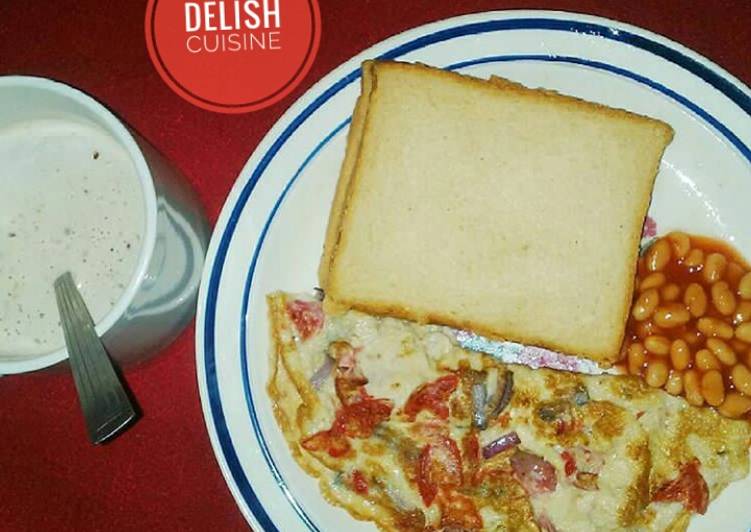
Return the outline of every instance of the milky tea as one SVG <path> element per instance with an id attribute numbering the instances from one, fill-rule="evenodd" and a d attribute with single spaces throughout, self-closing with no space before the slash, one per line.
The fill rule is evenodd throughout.
<path id="1" fill-rule="evenodd" d="M 130 282 L 137 265 L 145 229 L 145 208 L 143 194 L 135 168 L 124 148 L 97 126 L 67 120 L 46 119 L 17 122 L 0 129 L 0 356 L 33 356 L 53 352 L 64 346 L 53 285 L 54 280 L 67 270 L 71 271 L 96 324 L 114 307 Z"/>

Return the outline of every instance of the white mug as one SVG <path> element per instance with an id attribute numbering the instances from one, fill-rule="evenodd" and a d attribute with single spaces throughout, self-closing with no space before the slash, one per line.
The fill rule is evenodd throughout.
<path id="1" fill-rule="evenodd" d="M 210 231 L 206 218 L 194 193 L 185 180 L 146 140 L 130 130 L 111 112 L 96 100 L 71 86 L 44 78 L 21 76 L 0 76 L 0 129 L 21 121 L 60 119 L 92 125 L 103 131 L 125 150 L 135 169 L 140 184 L 145 212 L 145 227 L 136 266 L 124 291 L 109 312 L 95 326 L 113 360 L 121 364 L 145 359 L 172 341 L 193 317 L 203 263 Z M 0 344 L 0 375 L 26 372 L 51 366 L 67 359 L 66 348 L 37 355 L 17 355 L 5 352 Z"/>

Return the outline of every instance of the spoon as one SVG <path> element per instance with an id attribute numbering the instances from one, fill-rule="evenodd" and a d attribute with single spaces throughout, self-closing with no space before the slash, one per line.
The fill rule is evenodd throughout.
<path id="1" fill-rule="evenodd" d="M 74 282 L 70 272 L 66 272 L 54 281 L 55 292 L 69 358 L 80 403 L 86 423 L 89 440 L 94 444 L 99 444 L 115 435 L 135 418 L 135 410 L 96 331 L 92 318 Z"/>

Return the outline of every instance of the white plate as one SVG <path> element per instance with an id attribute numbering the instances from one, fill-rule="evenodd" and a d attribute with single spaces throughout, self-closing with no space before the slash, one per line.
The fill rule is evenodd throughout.
<path id="1" fill-rule="evenodd" d="M 751 212 L 747 207 L 751 192 L 751 90 L 715 64 L 678 44 L 644 30 L 605 19 L 560 12 L 512 11 L 475 14 L 426 25 L 387 39 L 343 64 L 315 85 L 289 109 L 264 138 L 240 174 L 226 202 L 212 238 L 200 294 L 196 332 L 198 380 L 207 427 L 221 470 L 243 514 L 256 530 L 375 530 L 374 525 L 353 520 L 346 512 L 323 501 L 315 482 L 297 467 L 274 420 L 266 391 L 269 343 L 264 295 L 272 290 L 309 291 L 316 285 L 316 274 L 329 208 L 344 151 L 346 131 L 359 88 L 359 64 L 366 58 L 381 57 L 421 62 L 483 77 L 495 74 L 660 118 L 673 126 L 677 135 L 664 156 L 650 211 L 662 232 L 675 228 L 721 237 L 734 243 L 747 257 L 751 257 Z M 694 519 L 691 530 L 749 530 L 751 505 L 746 502 L 751 483 L 748 479 L 728 488 L 705 516 Z"/>

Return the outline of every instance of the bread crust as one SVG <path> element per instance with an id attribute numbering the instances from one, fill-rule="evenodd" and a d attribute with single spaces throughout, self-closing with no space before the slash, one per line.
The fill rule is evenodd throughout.
<path id="1" fill-rule="evenodd" d="M 370 96 L 373 86 L 373 72 L 374 62 L 368 60 L 362 64 L 361 93 L 356 102 L 348 135 L 344 161 L 343 161 L 331 209 L 326 232 L 323 251 L 318 273 L 320 286 L 326 290 L 330 268 L 334 253 L 337 246 L 341 230 L 341 221 L 345 211 L 352 177 L 359 156 L 366 118 L 369 106 Z"/>

